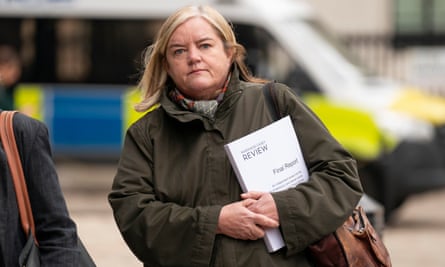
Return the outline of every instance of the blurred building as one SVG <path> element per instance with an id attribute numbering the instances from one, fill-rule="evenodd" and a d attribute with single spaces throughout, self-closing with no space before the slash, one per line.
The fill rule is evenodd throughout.
<path id="1" fill-rule="evenodd" d="M 313 0 L 306 0 L 312 4 L 322 21 L 351 48 L 352 52 L 370 69 L 381 75 L 393 77 L 411 84 L 417 85 L 435 93 L 445 95 L 445 0 L 395 0 L 391 1 L 385 0 L 339 0 L 335 1 Z"/>

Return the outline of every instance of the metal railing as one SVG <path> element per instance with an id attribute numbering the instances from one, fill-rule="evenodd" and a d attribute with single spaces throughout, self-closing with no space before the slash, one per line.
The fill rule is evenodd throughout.
<path id="1" fill-rule="evenodd" d="M 416 86 L 433 94 L 445 96 L 445 47 L 416 47 L 394 48 L 391 35 L 350 35 L 341 37 L 341 39 L 355 57 L 368 69 L 380 76 L 392 78 L 411 85 Z M 434 60 L 435 55 L 439 55 L 443 56 L 444 60 Z M 424 57 L 422 66 L 416 58 L 421 58 Z"/>

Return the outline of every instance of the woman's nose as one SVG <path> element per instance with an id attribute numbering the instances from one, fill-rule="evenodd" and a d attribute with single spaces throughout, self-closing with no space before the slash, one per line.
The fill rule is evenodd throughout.
<path id="1" fill-rule="evenodd" d="M 196 47 L 193 47 L 189 49 L 188 54 L 189 62 L 192 63 L 196 62 L 201 60 L 201 54 L 200 50 Z"/>

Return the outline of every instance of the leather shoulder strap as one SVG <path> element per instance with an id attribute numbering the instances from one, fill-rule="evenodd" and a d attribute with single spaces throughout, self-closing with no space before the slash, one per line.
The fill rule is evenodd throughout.
<path id="1" fill-rule="evenodd" d="M 33 235 L 36 242 L 35 229 L 33 216 L 26 184 L 24 177 L 21 160 L 18 151 L 15 138 L 13 124 L 13 117 L 16 111 L 2 111 L 0 114 L 0 135 L 2 144 L 7 157 L 8 163 L 11 173 L 13 179 L 13 183 L 15 188 L 17 201 L 22 225 L 24 231 L 27 235 L 31 232 Z"/>

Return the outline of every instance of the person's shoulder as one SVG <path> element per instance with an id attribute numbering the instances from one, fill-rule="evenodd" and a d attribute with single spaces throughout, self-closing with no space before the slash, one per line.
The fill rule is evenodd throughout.
<path id="1" fill-rule="evenodd" d="M 243 91 L 245 95 L 258 95 L 262 94 L 262 89 L 265 85 L 265 83 L 254 82 L 240 81 L 240 87 L 242 91 Z"/>
<path id="2" fill-rule="evenodd" d="M 257 90 L 258 90 L 262 88 L 265 84 L 266 83 L 252 82 L 244 81 L 240 81 L 240 87 L 243 89 L 252 90 L 250 89 Z"/>
<path id="3" fill-rule="evenodd" d="M 241 83 L 244 88 L 244 89 L 256 91 L 260 91 L 264 89 L 267 86 L 271 87 L 274 91 L 275 95 L 280 96 L 286 96 L 291 95 L 295 96 L 296 95 L 291 88 L 287 85 L 286 84 L 275 81 L 270 81 L 268 82 L 263 83 L 251 82 L 241 82 Z"/>
<path id="4" fill-rule="evenodd" d="M 33 134 L 39 131 L 44 130 L 47 128 L 45 124 L 41 121 L 31 117 L 25 114 L 20 112 L 16 112 L 14 115 L 13 119 L 13 123 L 14 131 L 19 132 L 30 134 Z"/>
<path id="5" fill-rule="evenodd" d="M 261 89 L 265 86 L 269 86 L 270 85 L 274 87 L 274 89 L 281 90 L 285 91 L 290 90 L 290 87 L 283 83 L 282 83 L 275 81 L 267 81 L 260 83 L 262 82 L 251 82 L 241 81 L 240 83 L 243 88 L 248 89 L 254 89 L 256 90 Z"/>
<path id="6" fill-rule="evenodd" d="M 140 117 L 131 124 L 128 129 L 131 131 L 137 130 L 136 129 L 145 131 L 145 129 L 149 128 L 151 124 L 155 124 L 157 123 L 155 122 L 160 120 L 160 116 L 162 116 L 162 109 L 160 104 L 156 104 L 148 110 L 143 113 Z"/>
<path id="7" fill-rule="evenodd" d="M 26 124 L 39 125 L 44 126 L 44 123 L 41 121 L 32 117 L 21 112 L 16 112 L 14 115 L 14 120 L 13 118 L 14 123 L 21 124 Z"/>
<path id="8" fill-rule="evenodd" d="M 300 97 L 299 96 L 296 91 L 286 84 L 278 82 L 273 82 L 272 86 L 275 94 L 278 98 L 291 99 L 299 101 L 301 101 Z"/>
<path id="9" fill-rule="evenodd" d="M 285 93 L 292 92 L 292 90 L 289 86 L 285 84 L 280 82 L 275 81 L 271 83 L 274 88 L 274 90 L 278 90 L 277 91 Z"/>

